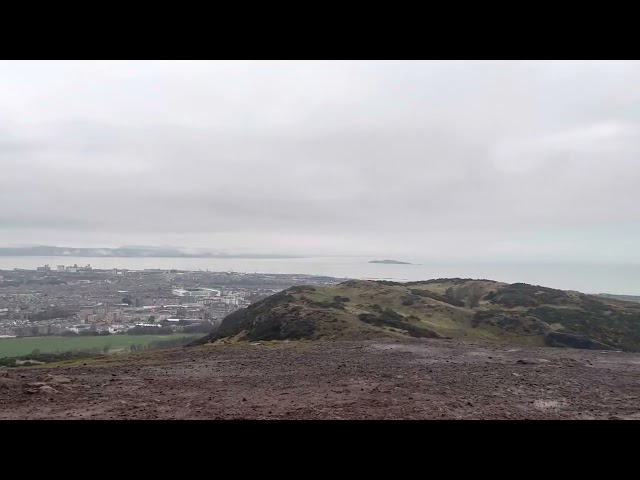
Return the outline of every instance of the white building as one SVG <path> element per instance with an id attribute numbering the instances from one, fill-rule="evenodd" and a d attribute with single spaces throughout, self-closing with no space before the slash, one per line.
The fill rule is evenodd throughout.
<path id="1" fill-rule="evenodd" d="M 222 294 L 219 290 L 207 288 L 193 288 L 191 289 L 177 288 L 172 289 L 172 294 L 177 296 L 184 297 L 218 297 Z"/>

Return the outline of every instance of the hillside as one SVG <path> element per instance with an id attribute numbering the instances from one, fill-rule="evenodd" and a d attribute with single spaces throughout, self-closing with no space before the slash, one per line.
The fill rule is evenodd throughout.
<path id="1" fill-rule="evenodd" d="M 509 284 L 486 280 L 458 279 L 437 279 L 410 283 L 352 280 L 333 286 L 297 286 L 278 293 L 226 317 L 216 332 L 194 343 L 198 344 L 219 341 L 254 341 L 301 339 L 355 340 L 390 337 L 403 338 L 411 337 L 480 339 L 534 346 L 562 346 L 593 349 L 618 349 L 628 351 L 640 351 L 640 304 L 520 283 Z"/>

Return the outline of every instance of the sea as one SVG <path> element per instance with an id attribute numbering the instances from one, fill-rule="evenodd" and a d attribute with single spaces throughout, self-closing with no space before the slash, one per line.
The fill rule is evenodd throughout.
<path id="1" fill-rule="evenodd" d="M 359 257 L 318 257 L 273 259 L 223 258 L 147 258 L 85 257 L 30 257 L 0 257 L 0 270 L 31 269 L 48 264 L 53 269 L 62 264 L 84 266 L 88 264 L 97 269 L 111 269 L 115 268 L 135 270 L 154 269 L 172 269 L 196 271 L 260 273 L 273 274 L 298 274 L 328 276 L 340 278 L 369 279 L 382 279 L 398 281 L 411 281 L 452 277 L 496 280 L 510 283 L 519 282 L 587 293 L 605 293 L 631 295 L 640 295 L 640 263 L 572 263 L 534 262 L 456 261 L 401 259 L 413 263 L 409 265 L 368 263 L 373 258 Z"/>

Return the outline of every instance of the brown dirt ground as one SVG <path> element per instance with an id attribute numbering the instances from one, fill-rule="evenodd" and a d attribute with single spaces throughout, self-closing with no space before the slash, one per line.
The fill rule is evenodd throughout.
<path id="1" fill-rule="evenodd" d="M 640 418 L 640 354 L 547 348 L 530 348 L 446 340 L 422 340 L 418 341 L 302 342 L 209 346 L 128 356 L 105 363 L 51 367 L 26 367 L 0 370 L 0 419 L 635 419 Z"/>

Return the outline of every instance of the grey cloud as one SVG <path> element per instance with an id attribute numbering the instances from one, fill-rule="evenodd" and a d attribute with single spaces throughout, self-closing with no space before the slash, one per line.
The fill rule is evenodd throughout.
<path id="1" fill-rule="evenodd" d="M 283 253 L 295 248 L 306 253 L 406 252 L 410 255 L 468 257 L 528 252 L 541 256 L 565 255 L 568 249 L 584 257 L 624 244 L 624 258 L 640 259 L 626 237 L 616 237 L 619 227 L 639 222 L 637 184 L 640 179 L 640 63 L 634 62 L 0 62 L 0 228 L 12 242 L 44 243 L 47 237 L 78 245 L 117 238 L 120 243 L 180 244 Z M 604 246 L 595 233 L 612 232 Z"/>
<path id="2" fill-rule="evenodd" d="M 36 224 L 39 228 L 62 229 L 88 229 L 96 226 L 94 222 L 90 220 L 67 218 L 63 215 L 57 215 L 56 217 L 33 215 L 17 216 L 5 215 L 0 216 L 0 230 L 10 230 L 26 228 L 31 228 Z M 47 241 L 44 238 L 42 242 Z"/>

